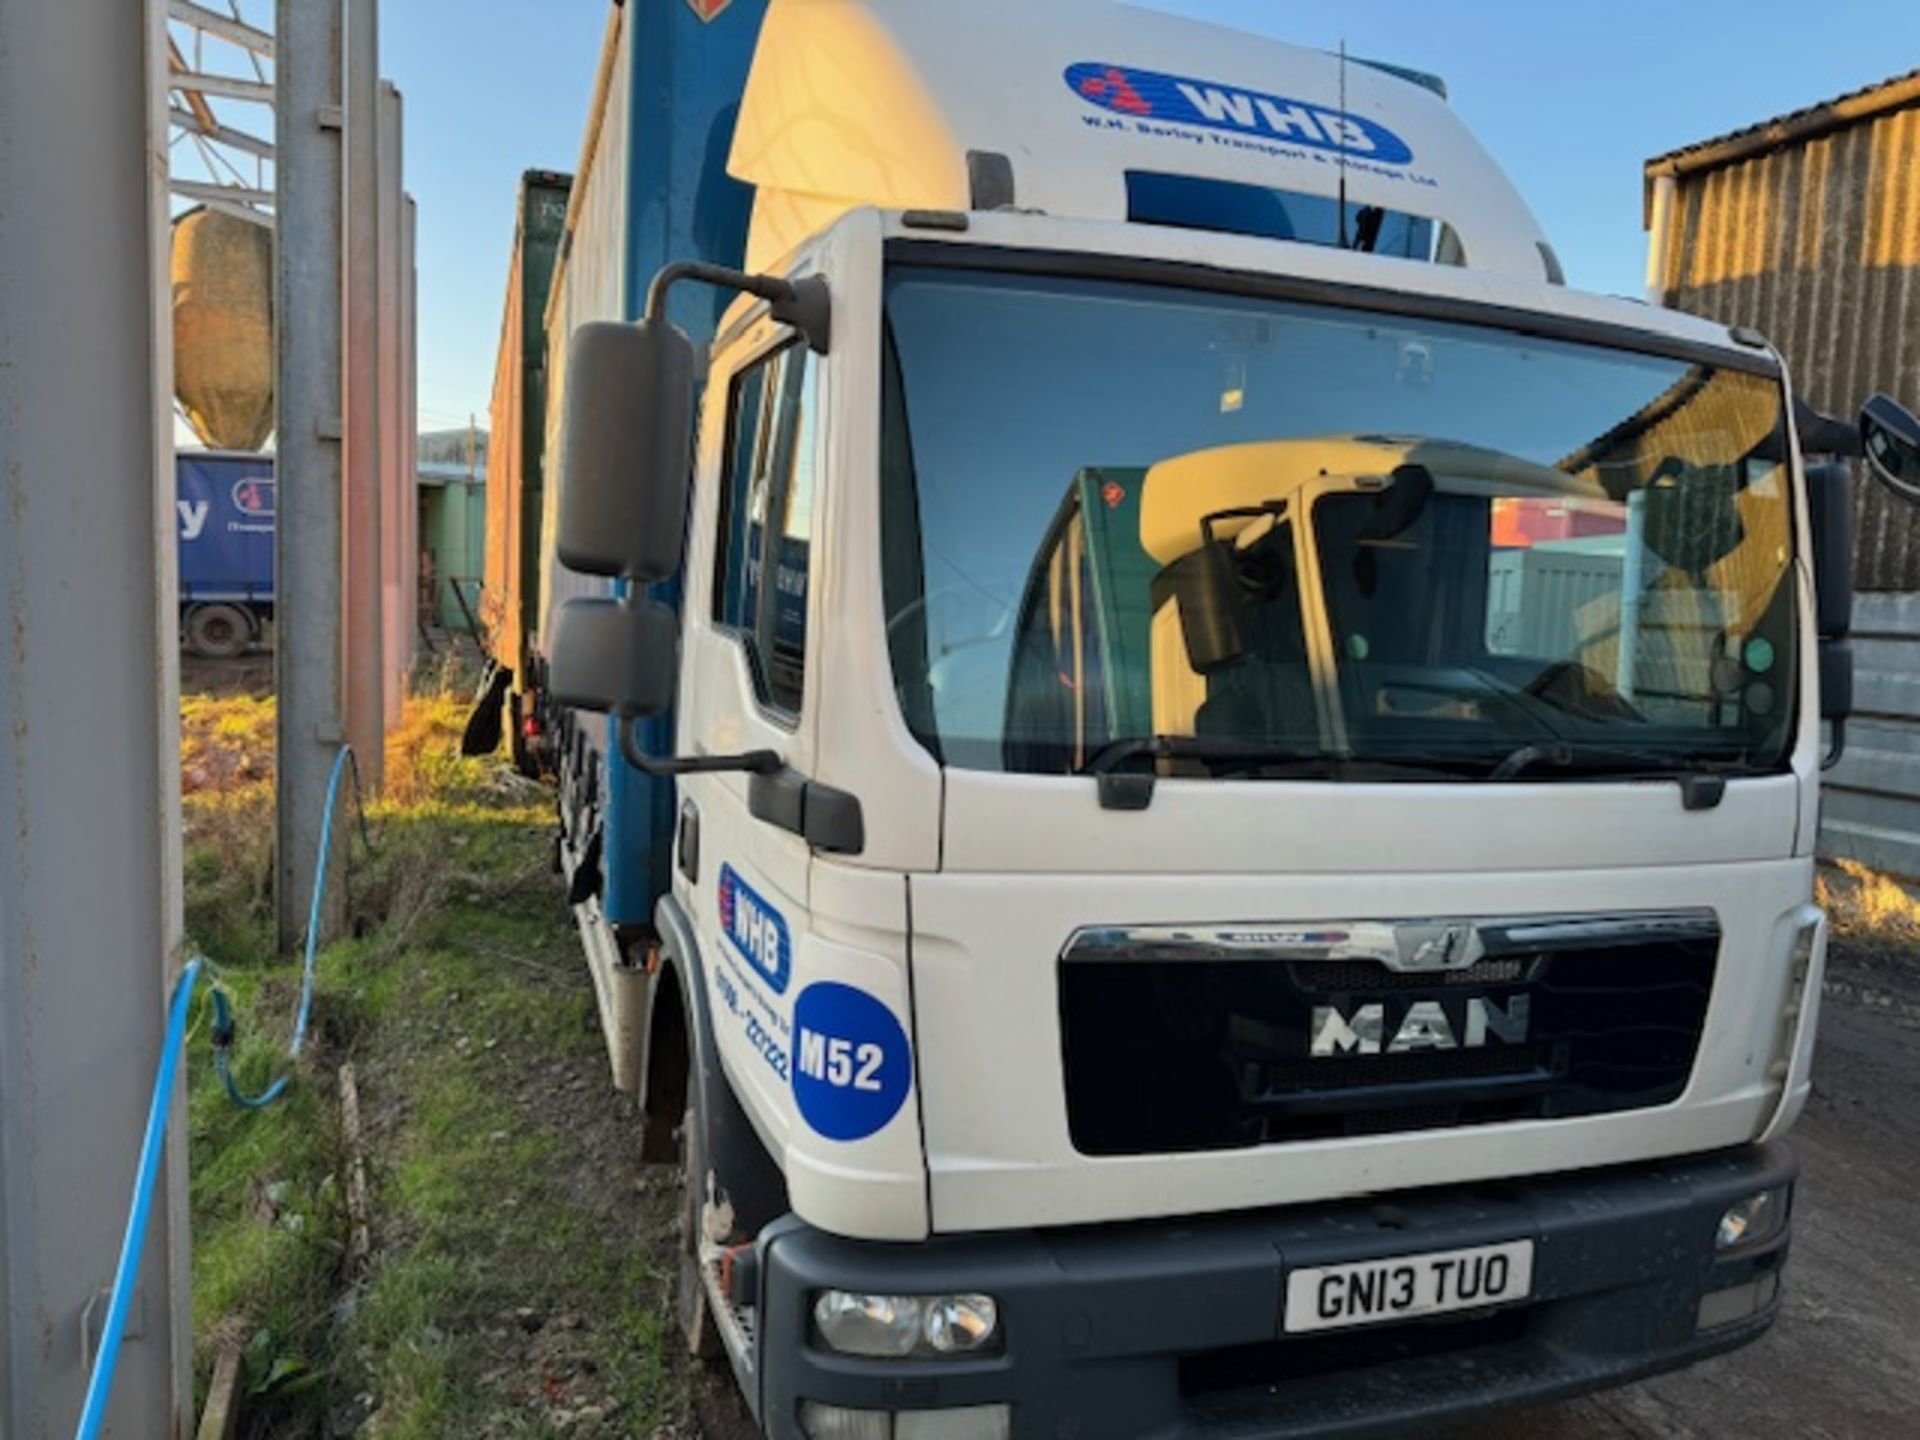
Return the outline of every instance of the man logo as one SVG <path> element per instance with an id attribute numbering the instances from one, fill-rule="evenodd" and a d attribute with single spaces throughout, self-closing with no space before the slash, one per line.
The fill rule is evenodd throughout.
<path id="1" fill-rule="evenodd" d="M 1480 996 L 1467 999 L 1460 1029 L 1441 1002 L 1429 1000 L 1411 1003 L 1388 1035 L 1386 1005 L 1377 1002 L 1359 1007 L 1350 1016 L 1334 1006 L 1316 1006 L 1313 1011 L 1309 1039 L 1310 1054 L 1317 1058 L 1357 1055 L 1403 1054 L 1486 1048 L 1494 1038 L 1512 1046 L 1526 1043 L 1530 1025 L 1530 996 L 1516 995 L 1504 1007 Z"/>

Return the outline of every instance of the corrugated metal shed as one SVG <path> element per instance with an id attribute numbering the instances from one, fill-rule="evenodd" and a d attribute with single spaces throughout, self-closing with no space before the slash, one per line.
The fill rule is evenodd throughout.
<path id="1" fill-rule="evenodd" d="M 1885 388 L 1911 406 L 1920 406 L 1920 70 L 1805 110 L 1653 159 L 1646 165 L 1650 289 L 1663 303 L 1731 325 L 1748 325 L 1771 337 L 1788 359 L 1798 390 L 1826 413 L 1850 419 L 1870 393 Z M 1876 485 L 1858 487 L 1860 585 L 1874 591 L 1920 591 L 1920 510 L 1891 498 Z"/>

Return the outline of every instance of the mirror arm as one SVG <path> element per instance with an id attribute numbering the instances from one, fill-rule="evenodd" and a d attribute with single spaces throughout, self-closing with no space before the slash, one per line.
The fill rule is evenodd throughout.
<path id="1" fill-rule="evenodd" d="M 673 285 L 684 280 L 740 291 L 770 302 L 773 319 L 802 333 L 815 353 L 828 353 L 831 336 L 831 298 L 826 280 L 815 275 L 796 281 L 755 274 L 701 262 L 681 262 L 664 267 L 655 276 L 649 288 L 646 315 L 648 322 L 665 321 L 667 298 Z"/>
<path id="2" fill-rule="evenodd" d="M 1821 762 L 1821 771 L 1830 771 L 1837 767 L 1845 755 L 1847 744 L 1847 722 L 1845 718 L 1830 720 L 1831 739 L 1829 748 Z"/>
<path id="3" fill-rule="evenodd" d="M 694 774 L 725 773 L 776 774 L 784 768 L 784 761 L 777 752 L 764 750 L 728 756 L 679 757 L 663 760 L 654 759 L 640 750 L 633 717 L 620 716 L 615 721 L 616 735 L 621 755 L 630 765 L 648 775 L 665 778 Z"/>

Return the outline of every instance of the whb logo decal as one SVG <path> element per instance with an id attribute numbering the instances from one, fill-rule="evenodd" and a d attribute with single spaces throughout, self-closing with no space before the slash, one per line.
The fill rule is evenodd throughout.
<path id="1" fill-rule="evenodd" d="M 792 1080 L 796 1105 L 807 1124 L 820 1135 L 836 1141 L 856 1141 L 875 1135 L 892 1121 L 904 1103 L 911 1084 L 912 1062 L 907 1036 L 891 1009 L 865 992 L 840 983 L 822 982 L 809 985 L 799 996 L 794 1009 L 795 1051 Z"/>
<path id="2" fill-rule="evenodd" d="M 688 3 L 698 17 L 704 22 L 710 22 L 729 6 L 732 0 L 688 0 Z"/>
<path id="3" fill-rule="evenodd" d="M 756 893 L 730 866 L 723 865 L 719 881 L 719 906 L 721 926 L 731 943 L 777 994 L 784 994 L 791 977 L 793 950 L 790 932 L 781 913 Z"/>
<path id="4" fill-rule="evenodd" d="M 1094 105 L 1130 118 L 1206 128 L 1290 143 L 1387 165 L 1407 165 L 1414 157 L 1410 146 L 1393 131 L 1367 118 L 1279 96 L 1189 78 L 1095 62 L 1082 62 L 1067 69 L 1066 82 L 1077 94 Z"/>

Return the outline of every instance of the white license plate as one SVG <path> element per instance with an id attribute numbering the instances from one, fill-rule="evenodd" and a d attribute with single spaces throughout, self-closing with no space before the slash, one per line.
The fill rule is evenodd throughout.
<path id="1" fill-rule="evenodd" d="M 1288 1274 L 1284 1331 L 1292 1334 L 1382 1323 L 1520 1301 L 1531 1294 L 1534 1241 L 1528 1240 L 1498 1245 L 1299 1270 Z"/>

